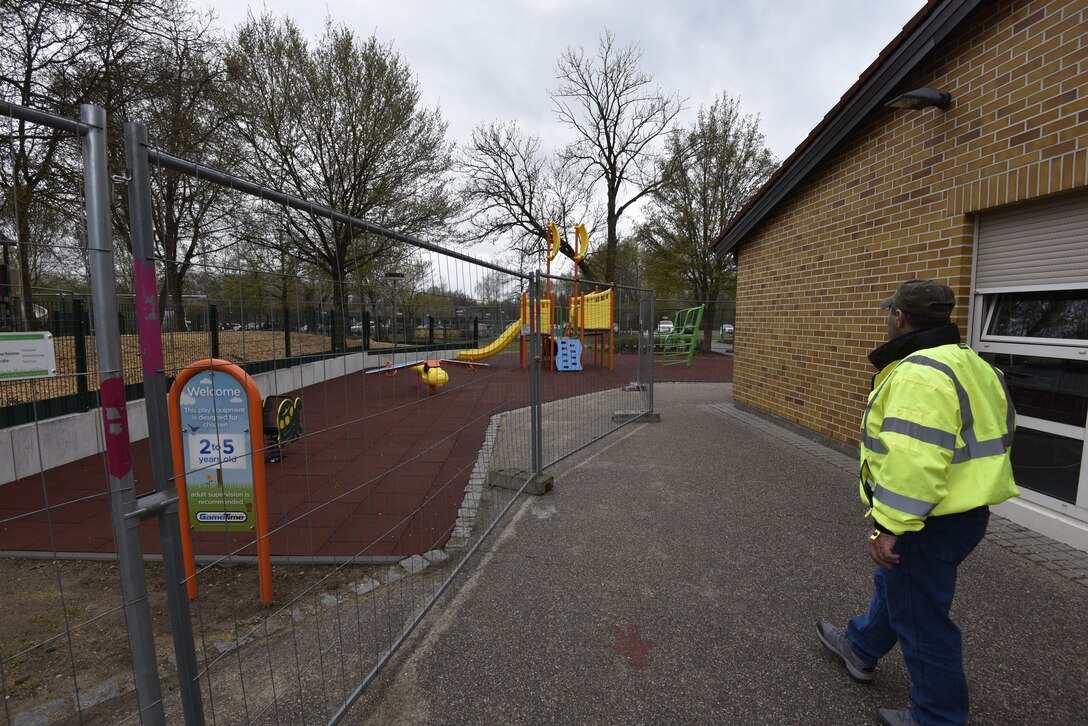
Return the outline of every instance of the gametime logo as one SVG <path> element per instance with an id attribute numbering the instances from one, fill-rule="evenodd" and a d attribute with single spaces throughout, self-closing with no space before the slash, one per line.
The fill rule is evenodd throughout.
<path id="1" fill-rule="evenodd" d="M 207 523 L 245 523 L 248 515 L 244 512 L 202 512 L 196 513 L 196 518 L 198 522 Z"/>

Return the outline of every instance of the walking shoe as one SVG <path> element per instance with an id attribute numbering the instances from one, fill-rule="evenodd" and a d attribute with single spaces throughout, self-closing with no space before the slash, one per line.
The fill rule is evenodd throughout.
<path id="1" fill-rule="evenodd" d="M 837 628 L 827 621 L 817 621 L 817 633 L 820 640 L 827 649 L 841 658 L 851 676 L 855 679 L 862 682 L 870 682 L 874 676 L 874 668 L 865 666 L 859 657 L 854 652 L 847 639 L 845 630 Z"/>
<path id="2" fill-rule="evenodd" d="M 878 709 L 876 716 L 877 723 L 883 726 L 917 726 L 918 722 L 914 720 L 910 707 L 905 709 Z"/>

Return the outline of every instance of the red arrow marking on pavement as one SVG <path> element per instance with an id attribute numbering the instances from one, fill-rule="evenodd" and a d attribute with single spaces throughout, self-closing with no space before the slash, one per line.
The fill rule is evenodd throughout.
<path id="1" fill-rule="evenodd" d="M 631 624 L 625 629 L 618 625 L 611 625 L 610 629 L 615 642 L 608 643 L 607 647 L 628 658 L 633 670 L 643 670 L 647 668 L 646 657 L 648 652 L 656 643 L 652 640 L 641 640 L 639 634 L 640 626 L 636 624 Z"/>

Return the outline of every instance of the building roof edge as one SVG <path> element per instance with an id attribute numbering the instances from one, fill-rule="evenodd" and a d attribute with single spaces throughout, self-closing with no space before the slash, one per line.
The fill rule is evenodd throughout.
<path id="1" fill-rule="evenodd" d="M 935 46 L 943 40 L 980 4 L 982 0 L 929 0 L 878 56 L 859 78 L 737 215 L 732 218 L 712 245 L 719 257 L 733 250 L 752 229 L 818 164 L 876 108 L 883 103 L 902 79 L 925 59 Z"/>

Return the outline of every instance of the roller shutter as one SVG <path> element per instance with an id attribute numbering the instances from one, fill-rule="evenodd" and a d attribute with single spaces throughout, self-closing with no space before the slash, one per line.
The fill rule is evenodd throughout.
<path id="1" fill-rule="evenodd" d="M 1015 206 L 984 214 L 980 216 L 976 280 L 977 290 L 1032 285 L 1060 285 L 1065 284 L 1088 285 L 1088 194 L 1079 193 Z"/>

